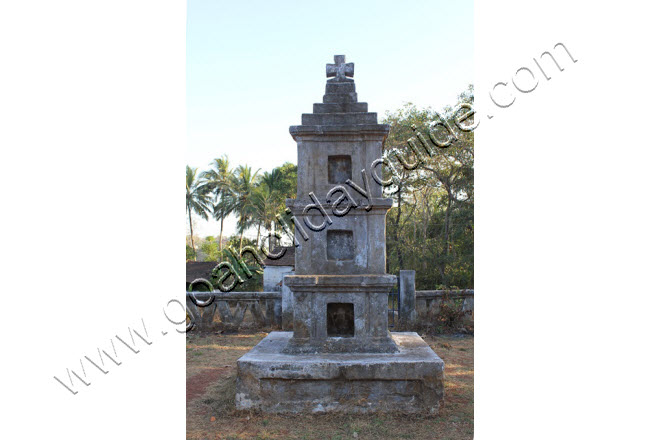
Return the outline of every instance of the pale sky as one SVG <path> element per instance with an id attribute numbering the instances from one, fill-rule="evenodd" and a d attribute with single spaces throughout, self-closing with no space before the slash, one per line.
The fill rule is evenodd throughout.
<path id="1" fill-rule="evenodd" d="M 289 126 L 300 124 L 301 113 L 311 113 L 313 103 L 322 101 L 325 81 L 325 63 L 332 63 L 334 54 L 345 54 L 347 62 L 355 63 L 355 79 L 359 102 L 368 102 L 370 111 L 377 111 L 380 118 L 410 101 L 420 107 L 441 108 L 455 103 L 456 96 L 473 82 L 473 5 L 471 1 L 334 1 L 330 2 L 260 1 L 232 2 L 189 0 L 187 30 L 187 164 L 204 170 L 214 158 L 227 154 L 232 166 L 247 164 L 256 169 L 269 170 L 287 161 L 296 163 L 296 145 L 289 133 Z M 218 235 L 219 222 L 194 221 L 196 236 Z M 235 219 L 225 220 L 225 234 L 235 231 Z"/>

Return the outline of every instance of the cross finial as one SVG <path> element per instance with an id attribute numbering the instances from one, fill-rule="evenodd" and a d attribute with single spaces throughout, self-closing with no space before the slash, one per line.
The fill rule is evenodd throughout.
<path id="1" fill-rule="evenodd" d="M 334 58 L 335 64 L 326 64 L 326 77 L 336 77 L 328 81 L 332 81 L 343 82 L 348 82 L 353 81 L 346 77 L 353 77 L 354 73 L 354 63 L 345 63 L 345 55 L 335 55 Z"/>

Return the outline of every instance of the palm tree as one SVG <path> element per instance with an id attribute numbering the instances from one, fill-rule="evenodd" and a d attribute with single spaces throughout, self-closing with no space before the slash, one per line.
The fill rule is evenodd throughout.
<path id="1" fill-rule="evenodd" d="M 284 202 L 287 195 L 285 177 L 280 167 L 276 167 L 270 172 L 264 172 L 259 181 L 258 187 L 254 194 L 253 204 L 255 211 L 255 217 L 258 223 L 258 228 L 257 241 L 259 241 L 261 225 L 265 227 L 267 231 L 271 231 L 271 224 L 279 211 L 283 210 Z"/>
<path id="2" fill-rule="evenodd" d="M 208 215 L 211 211 L 210 207 L 211 201 L 207 194 L 207 190 L 199 179 L 196 178 L 197 168 L 192 168 L 187 165 L 186 168 L 186 209 L 189 217 L 191 242 L 196 261 L 196 251 L 194 241 L 192 218 L 192 213 L 194 212 L 208 221 Z"/>
<path id="3" fill-rule="evenodd" d="M 235 199 L 233 196 L 231 188 L 231 177 L 233 171 L 230 169 L 228 157 L 224 154 L 221 158 L 217 158 L 210 164 L 211 169 L 202 173 L 201 176 L 208 191 L 213 194 L 214 198 L 213 215 L 215 219 L 220 221 L 220 232 L 218 240 L 218 248 L 222 253 L 222 243 L 224 223 L 224 219 L 231 214 L 236 207 L 234 203 Z"/>
<path id="4" fill-rule="evenodd" d="M 282 182 L 283 176 L 281 171 L 279 168 L 275 168 L 270 172 L 264 172 L 260 179 L 260 185 L 265 185 L 270 193 L 280 192 L 282 188 Z"/>
<path id="5" fill-rule="evenodd" d="M 276 196 L 276 192 L 270 190 L 268 186 L 264 185 L 259 185 L 252 195 L 250 204 L 252 217 L 258 228 L 257 233 L 257 242 L 259 244 L 261 227 L 264 226 L 269 232 L 271 228 L 269 224 L 275 219 L 278 212 L 278 201 Z"/>
<path id="6" fill-rule="evenodd" d="M 238 215 L 238 229 L 240 233 L 239 254 L 242 250 L 243 238 L 244 233 L 249 227 L 253 225 L 252 221 L 253 213 L 253 193 L 256 187 L 256 183 L 259 173 L 259 169 L 253 174 L 251 167 L 244 165 L 240 165 L 234 172 L 231 178 L 231 186 L 233 194 L 233 206 Z"/>

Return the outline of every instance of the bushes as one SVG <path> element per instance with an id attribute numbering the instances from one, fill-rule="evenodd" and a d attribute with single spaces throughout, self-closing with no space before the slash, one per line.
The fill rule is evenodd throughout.
<path id="1" fill-rule="evenodd" d="M 463 299 L 455 299 L 453 300 L 441 300 L 439 313 L 436 317 L 437 329 L 438 333 L 453 333 L 458 332 L 473 333 L 473 324 L 470 313 L 463 310 Z"/>

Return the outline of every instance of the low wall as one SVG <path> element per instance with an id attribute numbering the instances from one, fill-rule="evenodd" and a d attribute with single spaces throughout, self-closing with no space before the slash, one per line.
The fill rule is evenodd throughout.
<path id="1" fill-rule="evenodd" d="M 196 292 L 192 297 L 193 293 L 187 292 L 187 308 L 189 318 L 193 324 L 193 330 L 200 330 L 205 331 L 217 329 L 236 331 L 242 326 L 251 326 L 261 328 L 282 328 L 283 315 L 292 314 L 292 311 L 283 311 L 282 306 L 282 291 L 253 292 L 225 292 L 215 291 L 210 293 Z M 409 304 L 397 314 L 403 321 L 420 323 L 437 321 L 440 317 L 442 302 L 451 301 L 460 302 L 463 311 L 467 315 L 473 317 L 474 313 L 474 290 L 470 289 L 462 290 L 424 290 L 416 291 L 413 283 L 400 284 L 400 305 Z M 408 271 L 413 273 L 407 275 L 414 279 L 414 271 Z M 203 303 L 210 303 L 206 307 Z"/>
<path id="2" fill-rule="evenodd" d="M 448 301 L 462 301 L 462 311 L 473 317 L 474 311 L 474 290 L 470 289 L 465 290 L 423 290 L 415 292 L 415 308 L 418 320 L 423 321 L 434 321 L 440 314 L 440 309 L 443 302 Z"/>
<path id="3" fill-rule="evenodd" d="M 232 331 L 237 331 L 241 325 L 248 324 L 261 328 L 281 327 L 282 313 L 282 292 L 227 292 L 215 291 L 210 293 L 200 292 L 186 292 L 186 301 L 188 317 L 193 325 L 192 330 L 206 331 L 216 329 Z M 245 320 L 249 313 L 251 320 Z"/>

